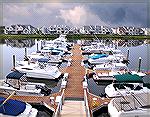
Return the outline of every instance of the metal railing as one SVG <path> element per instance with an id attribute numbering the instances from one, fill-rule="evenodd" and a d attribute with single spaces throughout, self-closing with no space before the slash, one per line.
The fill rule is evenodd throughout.
<path id="1" fill-rule="evenodd" d="M 88 101 L 86 89 L 84 89 L 84 101 L 86 114 L 86 117 L 90 117 L 90 111 Z"/>
<path id="2" fill-rule="evenodd" d="M 62 105 L 64 104 L 64 90 L 66 89 L 63 89 L 61 96 L 61 98 L 59 102 L 58 103 L 56 111 L 54 117 L 59 117 L 62 109 Z"/>

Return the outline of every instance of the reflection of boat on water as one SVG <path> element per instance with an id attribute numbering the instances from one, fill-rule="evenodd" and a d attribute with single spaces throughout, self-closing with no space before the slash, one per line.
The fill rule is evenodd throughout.
<path id="1" fill-rule="evenodd" d="M 8 45 L 12 47 L 24 48 L 25 47 L 31 47 L 35 45 L 35 40 L 33 39 L 6 39 L 5 41 L 7 45 L 8 47 Z"/>
<path id="2" fill-rule="evenodd" d="M 4 103 L 4 102 L 6 99 L 7 98 L 0 97 L 0 117 L 15 117 L 13 116 L 20 117 L 36 117 L 38 112 L 38 110 L 34 108 L 31 108 L 33 107 L 29 104 L 21 101 L 9 99 Z"/>
<path id="3" fill-rule="evenodd" d="M 14 71 L 10 73 L 6 76 L 6 80 L 0 80 L 0 90 L 2 94 L 2 92 L 5 93 L 13 93 L 11 92 L 16 91 L 15 94 L 18 95 L 35 95 L 40 96 L 49 95 L 51 93 L 51 89 L 47 88 L 45 84 L 43 83 L 39 83 L 27 82 L 26 75 L 23 73 L 18 72 L 20 71 Z"/>

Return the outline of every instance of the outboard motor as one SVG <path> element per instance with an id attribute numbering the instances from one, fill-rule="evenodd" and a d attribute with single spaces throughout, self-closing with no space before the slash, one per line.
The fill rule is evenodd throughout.
<path id="1" fill-rule="evenodd" d="M 129 64 L 129 60 L 125 59 L 121 62 L 124 64 Z"/>
<path id="2" fill-rule="evenodd" d="M 29 58 L 26 56 L 24 56 L 24 61 L 29 61 Z"/>
<path id="3" fill-rule="evenodd" d="M 41 89 L 41 93 L 45 95 L 43 96 L 47 96 L 50 95 L 52 90 L 46 86 L 36 85 L 37 90 L 38 89 Z"/>

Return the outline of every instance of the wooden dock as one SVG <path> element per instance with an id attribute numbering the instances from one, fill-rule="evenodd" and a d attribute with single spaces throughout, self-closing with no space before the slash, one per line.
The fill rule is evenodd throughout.
<path id="1" fill-rule="evenodd" d="M 79 98 L 83 98 L 84 96 L 84 94 L 82 86 L 82 82 L 84 78 L 85 72 L 85 70 L 83 66 L 81 66 L 82 55 L 80 53 L 80 49 L 79 51 L 80 46 L 79 45 L 75 45 L 72 51 L 73 55 L 71 59 L 72 59 L 71 67 L 70 65 L 66 70 L 67 73 L 69 73 L 69 76 L 66 89 L 65 90 L 65 97 Z"/>

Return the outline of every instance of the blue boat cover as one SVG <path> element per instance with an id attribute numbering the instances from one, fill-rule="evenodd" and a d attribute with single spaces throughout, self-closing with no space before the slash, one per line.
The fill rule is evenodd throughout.
<path id="1" fill-rule="evenodd" d="M 56 49 L 53 49 L 53 51 L 58 52 L 62 52 L 64 51 L 58 48 L 54 48 Z"/>
<path id="2" fill-rule="evenodd" d="M 18 79 L 18 80 L 26 73 L 22 73 L 16 70 L 17 71 L 14 71 L 10 73 L 6 76 L 6 78 L 11 79 Z"/>
<path id="3" fill-rule="evenodd" d="M 22 113 L 23 113 L 26 107 L 26 103 L 23 103 L 25 102 L 15 100 L 9 99 L 6 103 L 1 106 L 0 107 L 0 113 L 4 114 L 5 115 L 17 116 Z M 6 98 L 0 97 L 0 106 Z"/>
<path id="4" fill-rule="evenodd" d="M 105 57 L 109 57 L 108 56 L 107 54 L 93 54 L 95 55 L 90 55 L 89 58 L 93 59 L 97 59 Z"/>
<path id="5" fill-rule="evenodd" d="M 38 59 L 38 62 L 48 62 L 50 60 L 47 58 L 42 58 Z"/>

